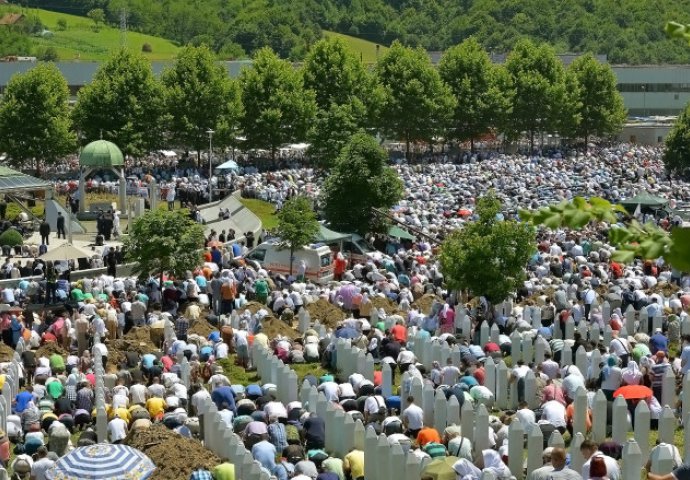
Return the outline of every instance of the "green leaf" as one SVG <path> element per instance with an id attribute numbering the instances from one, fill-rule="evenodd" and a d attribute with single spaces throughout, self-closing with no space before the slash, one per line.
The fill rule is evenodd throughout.
<path id="1" fill-rule="evenodd" d="M 616 250 L 612 255 L 612 259 L 618 262 L 625 263 L 629 263 L 633 261 L 635 257 L 635 252 L 628 250 Z"/>
<path id="2" fill-rule="evenodd" d="M 578 229 L 584 226 L 590 221 L 591 217 L 589 213 L 582 211 L 575 213 L 570 224 L 573 228 Z"/>
<path id="3" fill-rule="evenodd" d="M 577 196 L 573 199 L 573 203 L 575 207 L 579 210 L 584 210 L 589 207 L 588 206 L 587 202 L 583 197 Z"/>

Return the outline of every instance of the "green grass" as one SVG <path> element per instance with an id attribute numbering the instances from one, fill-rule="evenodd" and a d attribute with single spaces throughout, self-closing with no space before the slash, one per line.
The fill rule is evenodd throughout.
<path id="1" fill-rule="evenodd" d="M 242 198 L 240 200 L 242 204 L 259 217 L 265 230 L 270 230 L 277 227 L 278 221 L 275 212 L 275 208 L 273 204 L 257 199 L 248 199 Z"/>
<path id="2" fill-rule="evenodd" d="M 225 375 L 227 375 L 231 382 L 235 384 L 240 384 L 244 386 L 255 383 L 265 383 L 260 380 L 256 371 L 246 371 L 243 367 L 235 365 L 235 356 L 231 355 L 226 359 L 222 359 L 218 360 L 218 364 L 222 366 Z M 289 367 L 298 375 L 298 385 L 301 385 L 304 377 L 310 374 L 318 378 L 329 372 L 317 363 L 306 363 L 304 364 L 290 364 Z"/>
<path id="3" fill-rule="evenodd" d="M 323 31 L 324 36 L 328 38 L 340 38 L 351 48 L 354 53 L 361 57 L 362 61 L 365 63 L 375 63 L 377 59 L 376 48 L 376 43 L 366 40 L 339 33 L 328 31 Z M 379 51 L 379 55 L 385 54 L 388 49 L 388 47 L 381 45 Z"/>
<path id="4" fill-rule="evenodd" d="M 121 37 L 120 32 L 117 28 L 101 25 L 97 32 L 93 30 L 94 22 L 88 18 L 38 9 L 31 9 L 29 12 L 38 16 L 45 28 L 53 33 L 53 37 L 32 37 L 33 44 L 38 48 L 53 47 L 57 50 L 60 60 L 67 61 L 79 60 L 84 61 L 103 61 L 109 58 L 112 52 L 120 48 L 121 44 Z M 170 41 L 161 38 L 134 32 L 127 32 L 126 37 L 127 48 L 133 51 L 141 52 L 142 47 L 146 42 L 153 48 L 151 53 L 142 53 L 148 60 L 169 60 L 174 58 L 179 48 Z M 67 29 L 63 31 L 58 30 L 58 21 L 61 19 L 67 22 Z M 9 11 L 16 11 L 16 7 L 1 7 L 0 14 Z"/>

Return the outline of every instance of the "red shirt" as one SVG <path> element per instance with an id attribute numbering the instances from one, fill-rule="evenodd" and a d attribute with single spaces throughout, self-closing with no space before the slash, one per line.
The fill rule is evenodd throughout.
<path id="1" fill-rule="evenodd" d="M 493 342 L 489 342 L 485 344 L 484 348 L 484 352 L 488 354 L 498 352 L 500 351 L 500 347 L 497 343 Z"/>
<path id="2" fill-rule="evenodd" d="M 485 371 L 484 367 L 479 367 L 481 368 L 478 368 L 474 371 L 473 376 L 477 381 L 480 385 L 484 385 L 485 377 Z"/>
<path id="3" fill-rule="evenodd" d="M 407 330 L 404 326 L 396 324 L 391 328 L 391 332 L 394 337 L 397 341 L 402 343 L 406 343 L 407 339 Z"/>

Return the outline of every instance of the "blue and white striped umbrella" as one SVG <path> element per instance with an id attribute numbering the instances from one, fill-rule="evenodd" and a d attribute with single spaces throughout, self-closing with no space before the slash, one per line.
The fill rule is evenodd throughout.
<path id="1" fill-rule="evenodd" d="M 77 448 L 58 460 L 55 465 L 46 474 L 47 480 L 146 480 L 151 476 L 156 467 L 152 461 L 139 450 L 123 445 L 117 445 L 101 443 L 89 446 Z"/>

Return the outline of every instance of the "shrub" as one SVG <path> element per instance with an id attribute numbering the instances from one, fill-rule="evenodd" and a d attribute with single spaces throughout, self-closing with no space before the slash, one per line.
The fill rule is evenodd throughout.
<path id="1" fill-rule="evenodd" d="M 142 46 L 142 52 L 149 53 L 150 53 L 153 51 L 152 46 L 148 43 L 144 43 Z"/>
<path id="2" fill-rule="evenodd" d="M 6 245 L 11 247 L 23 244 L 23 238 L 21 234 L 16 230 L 11 228 L 0 234 L 0 246 L 4 246 Z"/>
<path id="3" fill-rule="evenodd" d="M 57 29 L 61 31 L 63 31 L 67 30 L 68 27 L 67 22 L 64 18 L 60 18 L 57 22 Z"/>
<path id="4" fill-rule="evenodd" d="M 57 51 L 53 46 L 48 46 L 43 51 L 39 53 L 38 58 L 42 61 L 49 61 L 54 62 L 58 60 L 59 56 Z"/>

